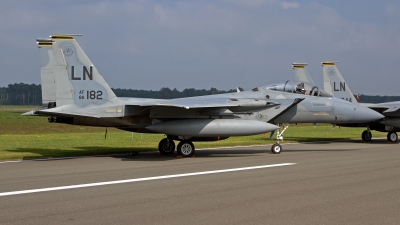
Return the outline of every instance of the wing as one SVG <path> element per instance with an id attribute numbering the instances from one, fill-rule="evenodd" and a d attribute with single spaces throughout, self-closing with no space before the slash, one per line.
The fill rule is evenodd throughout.
<path id="1" fill-rule="evenodd" d="M 195 97 L 175 99 L 166 100 L 162 99 L 151 99 L 129 98 L 121 98 L 120 105 L 108 105 L 92 107 L 78 107 L 75 105 L 65 105 L 58 107 L 47 109 L 41 109 L 25 113 L 22 115 L 62 116 L 77 116 L 97 118 L 112 117 L 119 117 L 141 115 L 145 115 L 149 113 L 149 110 L 156 108 L 185 109 L 206 109 L 208 114 L 216 114 L 220 115 L 225 114 L 232 114 L 232 111 L 226 109 L 231 108 L 236 108 L 236 113 L 242 109 L 248 110 L 273 107 L 282 103 L 278 102 L 264 100 L 252 99 L 223 98 L 205 97 Z"/>
<path id="2" fill-rule="evenodd" d="M 189 109 L 192 108 L 205 108 L 226 107 L 234 107 L 239 105 L 237 101 L 231 99 L 221 98 L 179 98 L 181 99 L 176 99 L 166 100 L 159 102 L 155 104 L 147 105 L 148 106 L 160 106 L 173 107 Z"/>
<path id="3" fill-rule="evenodd" d="M 257 99 L 251 98 L 247 98 L 225 97 L 227 96 L 220 97 L 211 95 L 209 96 L 204 96 L 192 97 L 173 99 L 152 99 L 130 98 L 120 98 L 124 105 L 132 106 L 149 107 L 171 107 L 188 109 L 209 108 L 224 108 L 237 107 L 258 108 L 274 106 L 281 104 L 279 102 Z"/>

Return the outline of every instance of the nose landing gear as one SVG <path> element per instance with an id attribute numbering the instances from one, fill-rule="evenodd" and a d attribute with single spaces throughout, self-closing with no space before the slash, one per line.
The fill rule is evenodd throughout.
<path id="1" fill-rule="evenodd" d="M 272 145 L 271 149 L 272 153 L 276 154 L 280 154 L 280 153 L 282 150 L 282 148 L 280 144 L 278 143 L 276 143 Z"/>
<path id="2" fill-rule="evenodd" d="M 289 126 L 289 124 L 283 124 L 284 129 L 280 133 L 280 128 L 277 129 L 276 134 L 277 138 L 277 142 L 276 143 L 272 145 L 271 149 L 272 153 L 276 154 L 280 154 L 282 150 L 282 146 L 278 143 L 281 141 L 283 141 L 283 134 L 285 131 Z M 280 124 L 277 125 L 280 127 Z M 271 136 L 272 138 L 272 135 Z"/>

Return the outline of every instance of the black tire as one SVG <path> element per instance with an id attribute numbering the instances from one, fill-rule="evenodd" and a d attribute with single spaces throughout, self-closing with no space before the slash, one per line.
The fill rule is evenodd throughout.
<path id="1" fill-rule="evenodd" d="M 168 140 L 166 137 L 159 142 L 158 148 L 160 153 L 166 155 L 173 154 L 173 153 L 175 150 L 175 144 L 173 140 Z"/>
<path id="2" fill-rule="evenodd" d="M 184 157 L 189 157 L 193 156 L 195 152 L 195 148 L 192 142 L 187 140 L 183 140 L 185 141 L 182 141 L 178 144 L 177 149 L 178 155 L 180 155 Z"/>
<path id="3" fill-rule="evenodd" d="M 282 150 L 282 148 L 280 144 L 276 143 L 272 145 L 271 149 L 272 153 L 276 154 L 280 154 Z"/>
<path id="4" fill-rule="evenodd" d="M 390 131 L 387 135 L 387 140 L 390 142 L 397 142 L 398 140 L 398 136 L 396 132 L 392 131 Z"/>
<path id="5" fill-rule="evenodd" d="M 367 142 L 371 141 L 372 137 L 372 133 L 370 131 L 366 130 L 362 132 L 362 140 Z"/>

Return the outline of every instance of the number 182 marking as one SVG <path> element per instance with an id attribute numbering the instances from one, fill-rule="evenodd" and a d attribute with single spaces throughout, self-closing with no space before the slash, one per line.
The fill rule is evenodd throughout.
<path id="1" fill-rule="evenodd" d="M 93 90 L 89 91 L 87 91 L 87 99 L 97 99 L 101 100 L 102 98 L 102 96 L 103 92 L 101 91 L 97 91 L 97 92 Z"/>

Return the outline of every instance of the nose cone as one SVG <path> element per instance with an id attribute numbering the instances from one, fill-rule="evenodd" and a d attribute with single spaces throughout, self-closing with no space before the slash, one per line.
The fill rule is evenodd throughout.
<path id="1" fill-rule="evenodd" d="M 376 111 L 366 107 L 359 105 L 354 104 L 354 109 L 355 107 L 353 118 L 356 121 L 361 123 L 364 122 L 369 122 L 377 120 L 384 118 L 384 116 Z"/>

